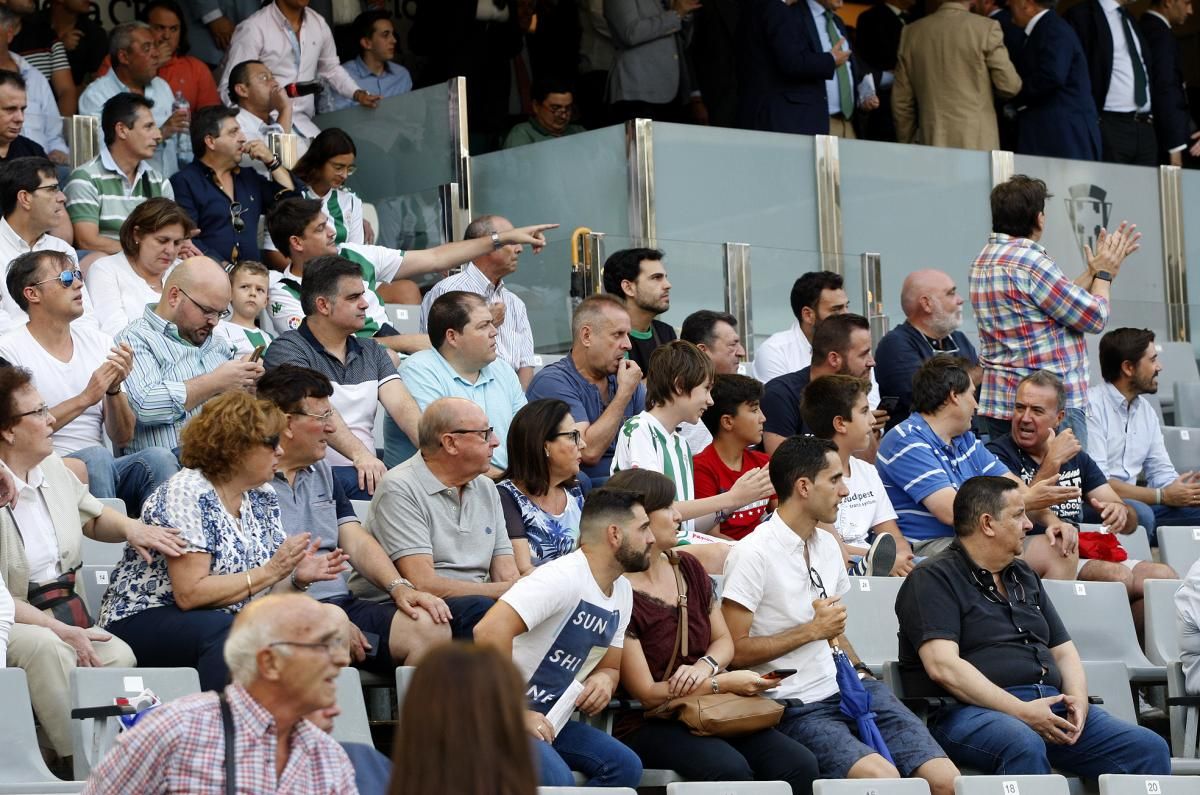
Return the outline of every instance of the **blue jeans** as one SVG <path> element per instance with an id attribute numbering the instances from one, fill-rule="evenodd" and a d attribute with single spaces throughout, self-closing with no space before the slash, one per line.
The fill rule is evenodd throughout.
<path id="1" fill-rule="evenodd" d="M 125 502 L 128 514 L 134 517 L 140 516 L 142 506 L 151 493 L 180 469 L 179 461 L 172 452 L 164 448 L 149 448 L 117 458 L 105 447 L 95 446 L 82 449 L 66 456 L 82 461 L 86 466 L 89 480 L 88 487 L 90 493 L 97 498 L 108 498 L 119 497 Z"/>
<path id="2" fill-rule="evenodd" d="M 1023 721 L 1002 712 L 970 705 L 940 709 L 929 722 L 933 736 L 959 767 L 970 767 L 988 774 L 1026 775 L 1049 774 L 1053 768 L 1093 779 L 1104 773 L 1167 775 L 1171 768 L 1169 747 L 1162 738 L 1150 730 L 1115 718 L 1098 706 L 1090 705 L 1082 734 L 1073 745 L 1049 744 Z M 1007 688 L 1007 692 L 1026 702 L 1058 695 L 1057 689 L 1042 684 Z M 1054 707 L 1057 714 L 1066 714 L 1061 704 Z"/>
<path id="3" fill-rule="evenodd" d="M 444 600 L 451 612 L 450 626 L 453 639 L 474 642 L 473 630 L 475 626 L 495 603 L 495 598 L 477 595 L 447 597 Z"/>
<path id="4" fill-rule="evenodd" d="M 235 616 L 231 613 L 215 609 L 180 610 L 175 604 L 148 609 L 103 627 L 107 631 L 125 641 L 133 651 L 140 665 L 146 667 L 195 667 L 203 690 L 222 690 L 229 681 L 229 672 L 224 659 L 225 641 Z"/>
<path id="5" fill-rule="evenodd" d="M 558 734 L 552 744 L 539 740 L 535 742 L 539 768 L 539 786 L 575 786 L 572 770 L 577 770 L 587 777 L 586 787 L 621 787 L 636 788 L 640 782 L 643 768 L 640 759 L 631 749 L 609 735 L 587 724 L 572 720 L 568 722 Z"/>
<path id="6" fill-rule="evenodd" d="M 344 466 L 332 466 L 331 470 L 334 478 L 341 486 L 347 499 L 368 501 L 372 500 L 372 495 L 358 486 L 358 473 L 354 466 L 348 465 Z"/>

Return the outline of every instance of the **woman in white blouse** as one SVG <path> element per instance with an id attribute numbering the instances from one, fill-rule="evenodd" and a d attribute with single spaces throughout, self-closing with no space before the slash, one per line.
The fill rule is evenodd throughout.
<path id="1" fill-rule="evenodd" d="M 132 321 L 142 316 L 147 304 L 157 304 L 166 275 L 176 261 L 194 225 L 187 213 L 172 200 L 160 197 L 150 199 L 135 208 L 122 225 L 119 236 L 123 252 L 99 258 L 91 265 L 86 274 L 85 283 L 92 298 L 95 313 L 102 330 L 114 337 Z"/>

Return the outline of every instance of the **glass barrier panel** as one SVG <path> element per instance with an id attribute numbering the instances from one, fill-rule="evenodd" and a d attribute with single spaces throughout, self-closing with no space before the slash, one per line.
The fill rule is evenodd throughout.
<path id="1" fill-rule="evenodd" d="M 1189 267 L 1187 283 L 1187 300 L 1189 304 L 1189 317 L 1191 328 L 1191 338 L 1196 345 L 1196 350 L 1200 354 L 1200 275 L 1200 228 L 1193 224 L 1188 229 L 1187 218 L 1200 218 L 1200 172 L 1185 169 L 1182 173 L 1182 189 L 1181 194 L 1184 222 L 1184 244 L 1185 262 Z"/>

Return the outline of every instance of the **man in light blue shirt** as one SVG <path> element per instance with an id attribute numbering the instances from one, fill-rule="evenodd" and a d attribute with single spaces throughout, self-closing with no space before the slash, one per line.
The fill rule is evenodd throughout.
<path id="1" fill-rule="evenodd" d="M 1156 542 L 1156 526 L 1161 525 L 1200 525 L 1200 475 L 1194 472 L 1178 473 L 1169 458 L 1157 414 L 1151 404 L 1139 396 L 1158 392 L 1157 375 L 1161 370 L 1153 331 L 1146 329 L 1122 328 L 1105 333 L 1100 342 L 1099 355 L 1103 384 L 1089 389 L 1087 452 L 1106 475 L 1111 486 L 1137 513 L 1139 523 L 1146 528 L 1152 544 Z M 1147 485 L 1143 487 L 1136 485 L 1140 473 Z"/>
<path id="2" fill-rule="evenodd" d="M 413 85 L 410 73 L 406 68 L 391 61 L 395 54 L 396 42 L 395 28 L 390 11 L 379 9 L 364 12 L 355 19 L 353 25 L 360 48 L 360 56 L 341 65 L 360 87 L 370 94 L 386 98 L 406 93 L 412 90 Z M 322 107 L 322 111 L 335 111 L 357 106 L 357 101 L 326 89 L 322 98 L 329 98 L 328 107 Z"/>
<path id="3" fill-rule="evenodd" d="M 506 438 L 513 416 L 527 401 L 516 374 L 506 362 L 497 359 L 497 332 L 492 313 L 482 298 L 475 294 L 463 291 L 449 291 L 433 302 L 428 314 L 428 331 L 433 348 L 410 356 L 401 366 L 401 376 L 422 411 L 435 400 L 445 397 L 459 397 L 472 401 L 483 409 L 500 444 L 492 454 L 489 476 L 497 478 L 508 464 Z"/>

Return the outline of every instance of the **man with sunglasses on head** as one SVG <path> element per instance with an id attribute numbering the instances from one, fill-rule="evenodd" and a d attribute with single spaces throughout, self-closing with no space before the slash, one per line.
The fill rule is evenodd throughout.
<path id="1" fill-rule="evenodd" d="M 224 263 L 235 263 L 241 260 L 260 260 L 258 237 L 259 221 L 266 211 L 281 199 L 299 196 L 291 173 L 261 140 L 248 141 L 237 120 L 239 110 L 222 106 L 211 106 L 195 111 L 191 126 L 192 147 L 198 157 L 171 178 L 177 201 L 195 222 L 200 231 L 191 242 L 207 256 Z M 244 154 L 263 164 L 270 175 L 269 180 L 253 169 L 239 167 Z"/>
<path id="2" fill-rule="evenodd" d="M 231 285 L 221 265 L 206 257 L 190 257 L 174 268 L 167 278 L 159 302 L 147 305 L 141 318 L 130 323 L 117 337 L 117 343 L 126 343 L 133 352 L 133 367 L 124 384 L 137 421 L 127 451 L 138 451 L 152 446 L 173 449 L 179 445 L 179 433 L 187 420 L 209 399 L 232 389 L 252 389 L 264 371 L 262 364 L 247 357 L 234 360 L 232 349 L 211 335 L 219 320 L 229 315 Z"/>

